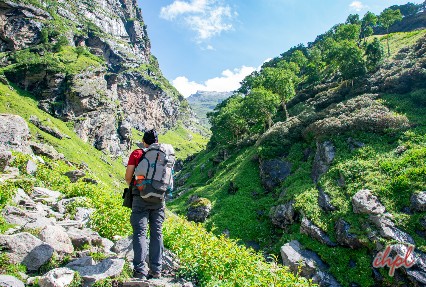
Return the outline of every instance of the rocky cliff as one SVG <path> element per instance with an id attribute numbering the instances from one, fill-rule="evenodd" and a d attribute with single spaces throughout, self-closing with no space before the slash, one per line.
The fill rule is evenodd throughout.
<path id="1" fill-rule="evenodd" d="M 150 43 L 140 9 L 136 0 L 99 0 L 77 1 L 70 0 L 54 1 L 41 1 L 37 0 L 11 1 L 0 0 L 0 73 L 2 80 L 27 91 L 38 100 L 40 108 L 74 125 L 75 130 L 83 140 L 91 143 L 97 148 L 115 156 L 120 155 L 131 146 L 132 128 L 142 131 L 148 128 L 167 129 L 174 126 L 178 121 L 184 121 L 188 127 L 193 125 L 193 115 L 185 100 L 162 75 L 156 59 L 150 52 Z"/>

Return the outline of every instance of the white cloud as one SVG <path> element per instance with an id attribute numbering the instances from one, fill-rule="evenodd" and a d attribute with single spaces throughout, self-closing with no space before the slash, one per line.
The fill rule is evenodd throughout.
<path id="1" fill-rule="evenodd" d="M 358 12 L 367 7 L 361 2 L 359 1 L 354 1 L 348 6 L 353 10 L 354 10 Z"/>
<path id="2" fill-rule="evenodd" d="M 160 17 L 170 21 L 177 21 L 184 24 L 188 28 L 196 32 L 196 41 L 201 42 L 226 31 L 232 30 L 232 21 L 234 16 L 237 16 L 237 13 L 232 13 L 231 6 L 223 5 L 217 0 L 190 0 L 190 2 L 184 1 L 176 0 L 171 4 L 161 8 Z"/>
<path id="3" fill-rule="evenodd" d="M 189 81 L 189 79 L 183 76 L 179 77 L 172 81 L 173 86 L 185 97 L 187 97 L 199 91 L 210 91 L 225 92 L 237 90 L 240 86 L 240 82 L 247 76 L 257 69 L 253 67 L 241 66 L 243 67 L 232 70 L 228 69 L 222 72 L 221 76 L 206 80 L 205 82 L 201 84 L 193 81 Z"/>

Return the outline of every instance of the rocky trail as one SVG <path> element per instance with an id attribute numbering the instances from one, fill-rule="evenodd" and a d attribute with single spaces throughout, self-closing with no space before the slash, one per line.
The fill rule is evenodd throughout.
<path id="1" fill-rule="evenodd" d="M 21 264 L 26 267 L 27 273 L 20 274 L 24 282 L 12 276 L 6 275 L 0 275 L 0 286 L 32 286 L 49 287 L 68 286 L 76 278 L 75 273 L 79 274 L 82 286 L 91 286 L 96 282 L 109 278 L 113 279 L 113 286 L 193 286 L 193 284 L 175 276 L 179 264 L 175 256 L 166 249 L 163 254 L 163 278 L 140 281 L 129 278 L 123 278 L 123 273 L 131 274 L 130 266 L 133 258 L 132 241 L 131 237 L 124 238 L 114 237 L 115 242 L 101 236 L 95 231 L 90 228 L 90 220 L 94 209 L 84 207 L 85 197 L 64 198 L 60 192 L 40 187 L 34 187 L 29 194 L 22 189 L 18 189 L 10 204 L 1 211 L 6 222 L 13 226 L 0 236 L 0 247 L 2 252 L 6 253 L 12 263 Z M 18 180 L 19 173 L 17 169 L 6 166 L 11 157 L 10 152 L 2 152 L 0 177 L 9 181 Z M 35 156 L 27 164 L 28 171 L 37 168 L 38 161 L 42 161 L 41 157 Z M 49 270 L 52 262 L 64 262 L 57 267 Z"/>

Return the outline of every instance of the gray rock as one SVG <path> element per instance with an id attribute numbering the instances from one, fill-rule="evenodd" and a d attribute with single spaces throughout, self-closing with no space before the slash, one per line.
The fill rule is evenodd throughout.
<path id="1" fill-rule="evenodd" d="M 39 278 L 39 286 L 42 287 L 65 287 L 70 285 L 74 278 L 74 271 L 68 268 L 55 268 Z"/>
<path id="2" fill-rule="evenodd" d="M 42 228 L 48 225 L 55 225 L 55 219 L 43 217 L 47 214 L 43 211 L 37 211 L 33 212 L 21 209 L 17 207 L 11 206 L 7 206 L 3 209 L 2 214 L 7 223 L 14 224 L 30 229 L 37 229 Z"/>
<path id="3" fill-rule="evenodd" d="M 373 195 L 370 190 L 359 190 L 352 198 L 353 212 L 356 213 L 377 214 L 381 214 L 385 212 L 385 208 L 379 201 L 376 196 Z"/>
<path id="4" fill-rule="evenodd" d="M 0 172 L 3 172 L 6 166 L 8 166 L 12 158 L 12 153 L 9 151 L 1 151 L 0 149 Z"/>
<path id="5" fill-rule="evenodd" d="M 300 233 L 306 234 L 307 235 L 311 237 L 328 246 L 332 247 L 337 246 L 337 244 L 331 240 L 327 234 L 313 223 L 313 222 L 304 217 L 302 220 L 300 228 Z"/>
<path id="6" fill-rule="evenodd" d="M 108 278 L 112 278 L 116 277 L 120 275 L 123 269 L 126 260 L 120 259 L 116 259 L 108 258 L 103 260 L 97 264 L 93 265 L 79 266 L 68 266 L 68 268 L 78 272 L 82 278 L 85 286 L 89 286 L 97 281 Z"/>
<path id="7" fill-rule="evenodd" d="M 34 115 L 31 115 L 29 119 L 30 122 L 32 123 L 41 130 L 59 139 L 61 139 L 65 137 L 62 133 L 55 128 L 50 127 L 42 124 L 38 118 Z"/>
<path id="8" fill-rule="evenodd" d="M 191 203 L 188 209 L 187 214 L 187 218 L 189 221 L 200 222 L 204 222 L 207 218 L 209 215 L 212 208 L 211 202 L 208 199 L 204 198 L 199 198 Z"/>
<path id="9" fill-rule="evenodd" d="M 70 180 L 70 181 L 74 183 L 74 182 L 79 181 L 77 180 L 86 176 L 86 173 L 84 171 L 80 170 L 73 170 L 75 171 L 70 171 L 65 173 L 65 177 L 66 175 Z"/>
<path id="10" fill-rule="evenodd" d="M 55 251 L 60 254 L 69 254 L 73 253 L 74 249 L 71 240 L 63 227 L 59 226 L 46 226 L 41 232 L 39 236 L 40 239 L 54 248 Z"/>
<path id="11" fill-rule="evenodd" d="M 422 212 L 426 211 L 426 191 L 421 191 L 423 192 L 414 193 L 411 197 L 410 202 L 411 200 L 411 209 L 415 211 Z"/>
<path id="12" fill-rule="evenodd" d="M 294 206 L 293 208 L 294 201 L 290 201 L 285 204 L 279 205 L 271 208 L 270 212 L 270 216 L 273 224 L 278 227 L 283 228 L 287 227 L 286 226 L 294 223 L 296 215 L 295 213 Z"/>
<path id="13" fill-rule="evenodd" d="M 18 187 L 17 191 L 13 197 L 12 200 L 15 204 L 24 206 L 28 207 L 29 206 L 35 206 L 36 204 L 26 193 L 23 189 L 19 188 Z"/>
<path id="14" fill-rule="evenodd" d="M 52 159 L 57 160 L 62 160 L 64 159 L 64 155 L 57 152 L 55 148 L 49 145 L 45 144 L 30 142 L 30 146 L 33 151 L 36 155 L 40 155 L 45 156 Z"/>
<path id="15" fill-rule="evenodd" d="M 83 202 L 87 200 L 85 197 L 72 197 L 74 198 L 70 198 L 62 199 L 56 202 L 53 206 L 54 209 L 63 214 L 65 214 L 67 211 L 67 206 L 72 203 L 73 203 L 76 201 L 81 201 Z"/>
<path id="16" fill-rule="evenodd" d="M 390 218 L 386 214 L 384 215 L 371 215 L 369 216 L 369 220 L 375 224 L 379 231 L 381 236 L 388 239 L 393 239 L 399 242 L 404 243 L 410 244 L 414 245 L 415 243 L 412 237 L 408 234 L 404 232 L 397 228 Z"/>
<path id="17" fill-rule="evenodd" d="M 266 190 L 270 192 L 274 190 L 275 188 L 280 186 L 283 181 L 291 174 L 291 169 L 292 165 L 288 162 L 280 159 L 274 159 L 270 160 L 265 160 L 260 162 L 260 176 L 262 181 L 262 185 L 264 186 Z"/>
<path id="18" fill-rule="evenodd" d="M 0 286 L 3 287 L 25 287 L 24 283 L 15 277 L 14 276 L 6 275 L 0 275 Z"/>
<path id="19" fill-rule="evenodd" d="M 8 180 L 16 179 L 20 174 L 19 169 L 14 167 L 11 167 L 7 166 L 4 171 L 6 173 L 0 174 L 0 183 L 5 181 Z"/>
<path id="20" fill-rule="evenodd" d="M 311 175 L 311 177 L 314 183 L 317 183 L 322 175 L 326 173 L 328 171 L 331 164 L 335 156 L 335 148 L 333 144 L 329 141 L 325 141 L 321 143 L 317 142 L 317 144 L 316 142 L 317 148 L 313 164 Z"/>
<path id="21" fill-rule="evenodd" d="M 26 171 L 27 173 L 31 175 L 35 175 L 35 174 L 37 171 L 37 165 L 34 161 L 30 160 L 27 162 Z"/>
<path id="22" fill-rule="evenodd" d="M 52 257 L 54 249 L 49 245 L 43 242 L 34 236 L 28 233 L 21 233 L 14 235 L 0 235 L 0 247 L 8 254 L 10 259 L 12 263 L 18 263 L 22 264 L 26 266 L 28 271 L 35 271 L 37 270 Z"/>
<path id="23" fill-rule="evenodd" d="M 102 246 L 102 237 L 96 232 L 90 229 L 86 228 L 82 229 L 79 229 L 72 227 L 66 231 L 73 244 L 74 248 L 79 249 L 81 249 L 84 245 L 97 246 Z"/>
<path id="24" fill-rule="evenodd" d="M 337 242 L 341 245 L 346 246 L 347 246 L 353 249 L 360 248 L 362 247 L 362 243 L 359 240 L 356 235 L 352 234 L 349 232 L 350 228 L 350 226 L 347 222 L 340 218 L 336 223 L 335 227 L 336 237 Z"/>
<path id="25" fill-rule="evenodd" d="M 347 139 L 347 143 L 350 150 L 352 151 L 356 149 L 361 148 L 365 146 L 365 144 L 350 137 Z"/>
<path id="26" fill-rule="evenodd" d="M 328 194 L 320 187 L 318 187 L 318 205 L 325 211 L 331 212 L 329 211 L 334 211 L 337 209 L 331 204 L 331 200 Z"/>
<path id="27" fill-rule="evenodd" d="M 74 270 L 74 268 L 81 268 L 87 266 L 91 266 L 96 264 L 94 259 L 93 258 L 89 256 L 85 256 L 72 261 L 67 264 L 66 267 Z"/>
<path id="28" fill-rule="evenodd" d="M 111 250 L 116 253 L 118 258 L 124 258 L 128 261 L 130 262 L 132 261 L 134 257 L 133 248 L 133 243 L 132 236 L 129 236 L 129 237 L 118 240 L 114 245 Z"/>
<path id="29" fill-rule="evenodd" d="M 34 187 L 33 191 L 30 196 L 37 202 L 41 201 L 51 203 L 57 202 L 62 196 L 63 198 L 63 194 L 57 191 L 53 191 L 46 188 L 38 187 Z"/>
<path id="30" fill-rule="evenodd" d="M 286 244 L 281 247 L 281 254 L 284 265 L 289 267 L 291 271 L 309 279 L 312 279 L 314 283 L 318 283 L 320 287 L 321 286 L 341 286 L 337 282 L 327 271 L 327 266 L 319 257 L 315 252 L 309 250 L 303 249 L 302 245 L 296 240 L 294 240 Z"/>
<path id="31" fill-rule="evenodd" d="M 86 226 L 89 224 L 91 217 L 91 216 L 95 211 L 96 210 L 92 208 L 88 208 L 78 207 L 76 209 L 75 220 L 82 222 L 82 224 Z"/>
<path id="32" fill-rule="evenodd" d="M 21 117 L 17 115 L 5 114 L 0 114 L 0 149 L 11 151 L 12 150 L 29 154 L 32 154 L 32 151 L 29 145 L 28 141 L 30 137 L 30 131 L 28 126 L 25 120 Z"/>
<path id="33" fill-rule="evenodd" d="M 114 242 L 106 238 L 102 238 L 103 253 L 104 253 L 108 254 L 112 252 L 111 249 L 113 248 L 114 244 Z"/>

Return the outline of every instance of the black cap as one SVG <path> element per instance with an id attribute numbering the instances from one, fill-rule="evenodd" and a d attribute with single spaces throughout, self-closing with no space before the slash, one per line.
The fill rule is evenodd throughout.
<path id="1" fill-rule="evenodd" d="M 145 131 L 143 138 L 143 140 L 146 144 L 150 145 L 158 142 L 158 135 L 155 129 L 150 129 L 152 130 Z"/>

